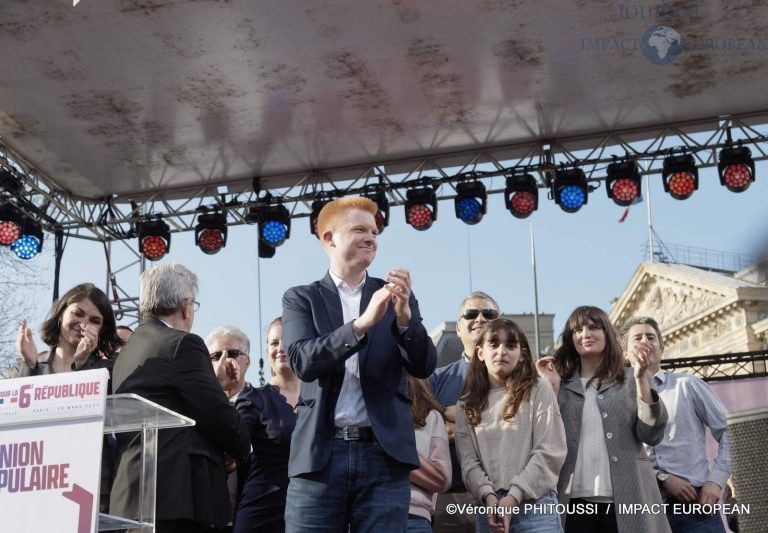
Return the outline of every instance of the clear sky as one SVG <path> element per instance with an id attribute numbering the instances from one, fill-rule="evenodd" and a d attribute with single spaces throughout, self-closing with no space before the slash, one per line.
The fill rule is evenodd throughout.
<path id="1" fill-rule="evenodd" d="M 563 211 L 540 190 L 539 210 L 526 220 L 515 219 L 504 207 L 502 194 L 489 196 L 487 216 L 476 226 L 468 226 L 455 218 L 452 201 L 439 202 L 438 219 L 428 231 L 418 232 L 406 224 L 402 207 L 391 208 L 390 225 L 379 238 L 379 251 L 369 273 L 381 277 L 392 267 L 408 268 L 428 331 L 443 321 L 456 319 L 458 302 L 472 290 L 485 290 L 497 299 L 505 313 L 531 313 L 534 309 L 530 247 L 530 224 L 535 232 L 538 274 L 539 312 L 555 314 L 555 332 L 559 332 L 570 311 L 577 305 L 592 304 L 609 311 L 612 299 L 619 296 L 643 258 L 648 234 L 645 202 L 632 207 L 625 223 L 617 223 L 623 209 L 610 201 L 602 186 L 591 194 L 587 205 L 574 215 Z M 264 345 L 264 326 L 281 313 L 281 296 L 288 287 L 322 278 L 328 268 L 327 259 L 317 239 L 310 234 L 308 218 L 294 220 L 290 239 L 278 249 L 275 258 L 259 261 L 257 257 L 257 226 L 230 227 L 227 247 L 214 256 L 205 255 L 193 244 L 193 233 L 173 234 L 171 251 L 162 261 L 181 261 L 200 277 L 200 307 L 193 331 L 203 337 L 217 325 L 228 324 L 242 328 L 252 340 L 252 365 L 247 377 L 256 383 L 260 343 Z M 768 196 L 768 164 L 758 163 L 756 181 L 745 193 L 734 194 L 720 185 L 715 168 L 700 169 L 700 187 L 687 201 L 676 201 L 663 191 L 660 173 L 652 175 L 650 192 L 654 229 L 665 243 L 752 254 L 765 242 L 768 217 L 765 200 Z M 102 244 L 69 239 L 62 264 L 61 293 L 80 281 L 91 281 L 104 288 L 106 273 Z M 129 292 L 138 293 L 137 267 L 118 275 L 118 280 Z M 118 269 L 128 264 L 128 253 L 116 244 L 111 267 Z M 44 315 L 48 308 L 51 293 L 41 294 L 37 291 L 29 296 L 38 300 Z M 52 254 L 53 239 L 46 235 L 46 255 Z M 31 317 L 33 328 L 38 331 L 42 317 Z M 492 188 L 504 187 L 501 176 L 491 184 Z M 53 265 L 49 257 L 35 259 Z M 52 284 L 53 269 L 46 269 Z M 257 275 L 260 266 L 261 284 Z"/>

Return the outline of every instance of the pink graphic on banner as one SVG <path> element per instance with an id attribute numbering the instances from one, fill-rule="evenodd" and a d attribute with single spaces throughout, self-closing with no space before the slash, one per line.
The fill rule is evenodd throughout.
<path id="1" fill-rule="evenodd" d="M 77 533 L 90 533 L 91 529 L 91 523 L 93 511 L 93 502 L 94 498 L 92 494 L 79 485 L 74 483 L 71 491 L 67 491 L 62 493 L 64 497 L 78 504 L 80 508 L 79 513 L 78 526 Z"/>

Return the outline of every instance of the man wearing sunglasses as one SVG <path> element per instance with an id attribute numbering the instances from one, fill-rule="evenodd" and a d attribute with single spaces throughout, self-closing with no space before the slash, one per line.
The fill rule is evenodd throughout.
<path id="1" fill-rule="evenodd" d="M 499 317 L 500 313 L 499 306 L 491 296 L 481 291 L 475 291 L 465 298 L 459 306 L 459 315 L 456 322 L 456 332 L 462 343 L 463 351 L 456 361 L 438 369 L 430 376 L 429 381 L 436 399 L 445 409 L 446 426 L 448 430 L 452 467 L 452 485 L 447 493 L 438 495 L 433 526 L 435 531 L 446 532 L 473 532 L 475 527 L 473 515 L 456 513 L 451 515 L 445 511 L 448 504 L 473 504 L 474 500 L 471 494 L 467 492 L 462 480 L 461 467 L 456 454 L 454 439 L 454 427 L 457 402 L 461 393 L 471 360 L 474 355 L 475 347 L 484 325 L 489 321 Z"/>
<path id="2" fill-rule="evenodd" d="M 238 328 L 233 326 L 219 326 L 209 333 L 205 340 L 213 369 L 227 396 L 231 405 L 234 405 L 241 393 L 247 394 L 252 386 L 245 380 L 245 375 L 250 363 L 250 341 L 246 334 Z M 236 509 L 248 471 L 247 463 L 236 465 L 230 460 L 227 465 L 227 483 L 231 506 L 231 513 L 227 526 L 216 531 L 223 533 L 227 533 L 231 530 Z"/>
<path id="3" fill-rule="evenodd" d="M 250 364 L 249 350 L 250 342 L 246 334 L 238 328 L 231 326 L 219 326 L 210 332 L 205 342 L 208 349 L 212 366 L 220 382 L 227 376 L 234 376 L 236 380 L 227 380 L 223 386 L 231 404 L 235 403 L 239 394 L 246 386 L 251 386 L 246 381 L 245 376 Z"/>

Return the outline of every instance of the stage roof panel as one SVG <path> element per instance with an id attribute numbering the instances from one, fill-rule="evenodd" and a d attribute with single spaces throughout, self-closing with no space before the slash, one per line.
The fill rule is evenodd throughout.
<path id="1" fill-rule="evenodd" d="M 183 191 L 188 188 L 229 183 L 260 176 L 276 184 L 311 171 L 319 171 L 610 132 L 659 129 L 671 124 L 767 111 L 766 76 L 768 61 L 768 4 L 746 0 L 677 2 L 485 0 L 312 0 L 81 0 L 76 7 L 68 0 L 4 1 L 0 10 L 0 135 L 5 143 L 48 178 L 55 187 L 85 199 Z M 678 50 L 682 49 L 671 64 L 657 64 Z"/>

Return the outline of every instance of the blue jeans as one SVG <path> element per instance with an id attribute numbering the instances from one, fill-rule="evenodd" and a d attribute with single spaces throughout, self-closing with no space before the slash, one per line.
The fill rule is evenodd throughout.
<path id="1" fill-rule="evenodd" d="M 725 533 L 725 529 L 721 517 L 719 513 L 713 516 L 697 514 L 673 514 L 671 505 L 668 507 L 667 518 L 673 533 Z"/>
<path id="2" fill-rule="evenodd" d="M 555 491 L 551 491 L 536 500 L 526 500 L 519 503 L 519 513 L 511 515 L 510 532 L 519 533 L 562 533 L 562 527 L 560 518 L 554 508 L 558 501 Z M 476 533 L 490 533 L 486 515 L 475 514 Z M 538 509 L 532 508 L 526 509 L 526 504 L 531 505 L 535 504 L 542 505 L 552 504 L 551 508 Z M 507 490 L 501 489 L 496 493 L 499 500 L 508 494 Z"/>
<path id="3" fill-rule="evenodd" d="M 432 533 L 432 525 L 429 520 L 423 517 L 419 516 L 412 515 L 408 515 L 407 523 L 407 527 L 406 529 L 407 533 Z"/>
<path id="4" fill-rule="evenodd" d="M 368 531 L 402 533 L 406 528 L 410 499 L 409 468 L 386 455 L 378 443 L 367 443 L 334 439 L 329 463 L 320 471 L 290 478 L 285 513 L 286 533 L 325 532 L 364 532 Z"/>

